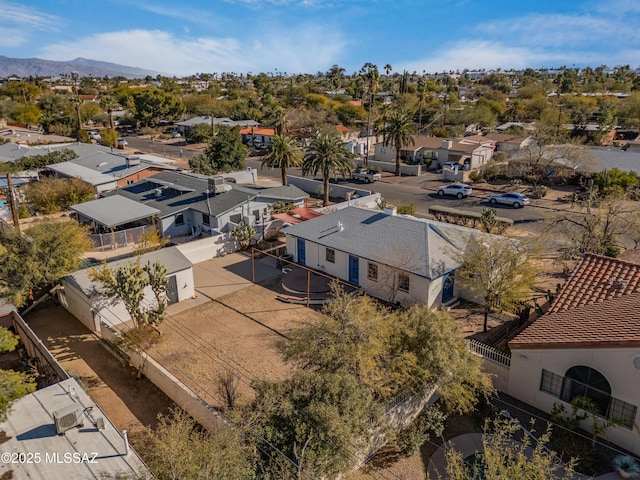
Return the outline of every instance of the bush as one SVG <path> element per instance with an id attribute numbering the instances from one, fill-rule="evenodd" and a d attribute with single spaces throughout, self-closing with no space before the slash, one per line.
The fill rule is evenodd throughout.
<path id="1" fill-rule="evenodd" d="M 415 216 L 416 212 L 416 207 L 414 202 L 412 202 L 408 205 L 399 205 L 397 208 L 397 213 L 399 214 L 403 214 Z"/>
<path id="2" fill-rule="evenodd" d="M 469 174 L 469 180 L 475 183 L 480 181 L 483 177 L 482 173 L 480 171 L 476 170 L 472 170 Z"/>
<path id="3" fill-rule="evenodd" d="M 638 185 L 638 177 L 635 171 L 631 171 L 626 172 L 617 168 L 613 168 L 608 170 L 604 170 L 596 174 L 594 181 L 595 186 L 596 185 L 601 196 L 608 196 L 623 193 Z"/>
<path id="4" fill-rule="evenodd" d="M 26 196 L 35 211 L 39 213 L 48 214 L 57 212 L 68 209 L 72 205 L 95 199 L 95 194 L 91 186 L 76 178 L 70 179 L 59 179 L 42 177 L 40 181 L 29 184 L 25 189 Z"/>

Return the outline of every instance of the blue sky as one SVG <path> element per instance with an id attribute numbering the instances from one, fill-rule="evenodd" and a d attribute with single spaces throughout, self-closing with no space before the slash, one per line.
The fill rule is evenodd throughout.
<path id="1" fill-rule="evenodd" d="M 0 0 L 0 54 L 11 57 L 35 57 L 56 60 L 69 60 L 82 57 L 149 69 L 168 74 L 187 75 L 203 72 L 261 72 L 316 73 L 338 64 L 351 74 L 368 61 L 383 67 L 387 62 L 396 71 L 439 72 L 445 70 L 570 66 L 629 65 L 633 68 L 640 66 L 640 2 L 633 0 L 510 0 L 142 0 L 39 0 L 19 2 Z"/>

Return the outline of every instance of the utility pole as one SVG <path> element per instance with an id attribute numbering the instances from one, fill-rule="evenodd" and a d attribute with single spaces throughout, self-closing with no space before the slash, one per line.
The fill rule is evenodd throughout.
<path id="1" fill-rule="evenodd" d="M 10 202 L 14 226 L 20 234 L 20 227 L 17 210 L 16 199 L 14 192 L 10 173 L 7 174 L 8 198 Z"/>

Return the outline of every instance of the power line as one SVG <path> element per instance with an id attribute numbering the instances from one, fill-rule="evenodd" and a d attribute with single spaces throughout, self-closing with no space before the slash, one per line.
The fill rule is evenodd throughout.
<path id="1" fill-rule="evenodd" d="M 155 349 L 156 353 L 162 357 L 164 361 L 171 365 L 194 385 L 203 393 L 220 403 L 220 405 L 224 405 L 224 402 L 210 392 L 187 373 L 182 368 L 178 366 L 161 352 Z M 275 451 L 286 459 L 294 468 L 298 469 L 296 462 L 279 449 L 268 440 L 252 431 L 250 433 L 255 436 L 268 445 Z M 237 428 L 244 436 L 248 437 L 248 434 L 241 428 L 218 411 L 219 414 L 225 422 Z M 128 330 L 133 332 L 137 337 L 148 345 L 151 343 L 134 330 Z M 344 452 L 355 460 L 359 460 L 354 452 Z M 356 446 L 352 445 L 348 445 L 349 448 L 353 448 L 363 455 L 363 452 Z M 115 330 L 122 332 L 122 329 L 118 328 L 111 322 L 109 322 Z M 151 356 L 145 348 L 141 347 L 144 353 Z M 380 478 L 375 473 L 371 473 L 375 479 Z M 303 470 L 299 470 L 307 477 L 310 476 Z M 105 307 L 106 310 L 117 316 L 113 311 Z M 391 472 L 396 478 L 401 479 L 395 473 Z M 383 476 L 382 478 L 386 480 L 389 477 Z M 178 322 L 174 318 L 173 321 Z"/>
<path id="2" fill-rule="evenodd" d="M 226 359 L 232 362 L 249 375 L 238 374 L 233 367 L 229 367 L 229 363 L 223 358 L 218 357 L 214 346 L 203 339 L 194 331 L 185 325 L 181 323 L 171 315 L 167 314 L 164 322 L 170 319 L 171 325 L 167 324 L 170 328 L 187 341 L 197 343 L 207 356 L 224 364 L 235 374 L 249 379 L 249 382 L 244 381 L 242 382 L 250 388 L 253 388 L 250 381 L 258 379 L 258 378 L 233 359 Z M 349 444 L 349 448 L 355 450 L 355 452 L 345 452 L 355 460 L 357 460 L 361 457 L 365 459 L 368 457 L 357 445 Z M 155 306 L 147 300 L 143 300 L 147 306 Z M 400 479 L 393 471 L 389 473 Z M 211 397 L 218 401 L 220 400 L 213 396 Z M 376 479 L 377 477 L 373 472 L 372 474 Z M 224 325 L 230 330 L 234 330 Z M 185 330 L 190 333 L 184 333 Z M 178 330 L 182 328 L 182 332 Z M 174 324 L 177 326 L 172 326 Z"/>

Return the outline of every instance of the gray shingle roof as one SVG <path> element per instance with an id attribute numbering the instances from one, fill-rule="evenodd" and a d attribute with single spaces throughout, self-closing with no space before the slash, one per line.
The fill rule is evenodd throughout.
<path id="1" fill-rule="evenodd" d="M 177 172 L 165 171 L 152 176 L 134 184 L 106 194 L 105 196 L 120 195 L 157 209 L 162 218 L 189 209 L 214 216 L 218 216 L 233 209 L 247 200 L 247 193 L 234 190 L 232 190 L 217 195 L 207 194 L 208 186 L 208 180 Z"/>
<path id="2" fill-rule="evenodd" d="M 264 187 L 241 184 L 233 184 L 232 187 L 235 190 L 245 192 L 249 195 L 255 195 L 259 194 L 261 198 L 268 200 L 270 199 L 288 201 L 294 202 L 301 201 L 306 198 L 309 198 L 309 194 L 303 191 L 295 185 L 290 185 L 274 187 Z"/>
<path id="3" fill-rule="evenodd" d="M 355 255 L 362 258 L 385 264 L 431 279 L 436 278 L 456 267 L 460 264 L 455 258 L 471 235 L 485 235 L 477 230 L 435 221 L 400 215 L 388 215 L 381 211 L 367 209 L 356 207 L 347 208 L 312 219 L 283 229 L 284 233 Z"/>
<path id="4" fill-rule="evenodd" d="M 119 195 L 114 195 L 83 203 L 71 206 L 70 209 L 96 221 L 101 224 L 109 228 L 122 225 L 159 214 L 160 210 Z"/>

